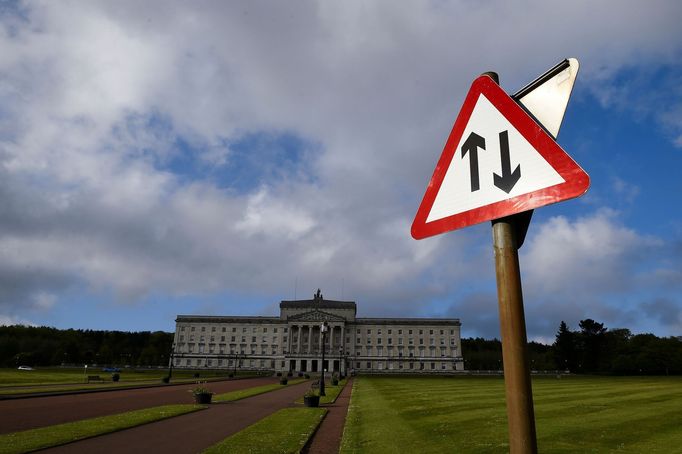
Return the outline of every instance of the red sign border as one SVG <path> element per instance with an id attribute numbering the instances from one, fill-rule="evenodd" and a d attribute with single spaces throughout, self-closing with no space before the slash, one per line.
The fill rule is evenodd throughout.
<path id="1" fill-rule="evenodd" d="M 421 239 L 532 209 L 583 195 L 590 186 L 590 177 L 556 142 L 544 129 L 487 75 L 482 75 L 473 82 L 452 129 L 417 212 L 411 228 L 412 238 Z M 427 223 L 426 220 L 456 152 L 456 147 L 460 141 L 478 99 L 482 93 L 498 110 L 563 178 L 565 182 L 553 186 L 473 209 Z"/>

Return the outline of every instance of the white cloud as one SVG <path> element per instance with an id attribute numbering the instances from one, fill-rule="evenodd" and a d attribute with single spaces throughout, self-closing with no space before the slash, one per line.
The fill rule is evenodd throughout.
<path id="1" fill-rule="evenodd" d="M 17 284 L 0 294 L 0 306 L 4 309 L 67 304 L 59 293 L 83 282 L 94 289 L 117 294 L 125 302 L 152 294 L 217 294 L 227 289 L 278 296 L 298 275 L 301 288 L 339 288 L 338 282 L 370 312 L 417 312 L 422 299 L 442 298 L 471 281 L 489 280 L 490 263 L 480 259 L 471 242 L 479 231 L 416 243 L 409 237 L 409 224 L 468 84 L 480 71 L 498 69 L 504 87 L 518 88 L 560 58 L 576 55 L 582 62 L 581 76 L 603 89 L 604 103 L 613 98 L 613 75 L 633 65 L 674 65 L 682 47 L 678 2 L 557 4 L 533 1 L 522 7 L 505 3 L 415 3 L 397 8 L 390 2 L 207 3 L 125 2 L 26 2 L 25 20 L 5 12 L 0 47 L 0 196 L 3 225 L 13 226 L 0 235 L 0 260 L 6 263 L 1 280 Z M 571 291 L 566 283 L 545 273 L 550 266 L 564 276 L 585 279 L 584 288 L 604 292 L 629 273 L 620 263 L 633 257 L 619 246 L 642 236 L 616 222 L 610 214 L 575 221 L 554 218 L 530 244 L 531 284 L 540 292 Z M 318 145 L 279 181 L 255 181 L 254 190 L 242 193 L 229 186 L 232 151 L 224 144 L 246 135 L 284 130 Z M 165 165 L 184 151 L 201 166 L 179 170 Z M 216 184 L 214 171 L 224 171 L 224 180 Z M 178 139 L 187 142 L 189 150 L 179 150 Z M 635 189 L 621 185 L 633 198 Z"/>

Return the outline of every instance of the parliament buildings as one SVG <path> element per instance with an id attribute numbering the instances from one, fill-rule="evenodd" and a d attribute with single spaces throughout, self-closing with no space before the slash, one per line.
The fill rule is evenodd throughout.
<path id="1" fill-rule="evenodd" d="M 179 315 L 176 320 L 173 361 L 174 366 L 180 368 L 209 368 L 282 372 L 317 372 L 321 370 L 323 339 L 325 351 L 324 369 L 331 372 L 384 373 L 450 373 L 463 370 L 459 319 L 419 318 L 356 318 L 356 302 L 325 300 L 319 289 L 311 300 L 281 301 L 279 317 Z M 323 325 L 326 332 L 320 333 Z"/>

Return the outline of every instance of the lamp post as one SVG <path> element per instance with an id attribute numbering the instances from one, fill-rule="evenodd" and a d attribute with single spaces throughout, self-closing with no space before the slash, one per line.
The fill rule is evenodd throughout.
<path id="1" fill-rule="evenodd" d="M 320 387 L 320 396 L 326 396 L 325 389 L 325 381 L 324 383 L 325 375 L 324 363 L 325 345 L 325 335 L 328 328 L 328 324 L 326 321 L 321 324 L 320 329 L 322 336 L 322 353 L 321 368 L 322 374 L 321 372 Z"/>
<path id="2" fill-rule="evenodd" d="M 175 345 L 173 342 L 171 346 L 170 357 L 169 365 L 168 378 L 169 382 L 172 376 L 173 367 L 174 355 L 174 349 Z"/>

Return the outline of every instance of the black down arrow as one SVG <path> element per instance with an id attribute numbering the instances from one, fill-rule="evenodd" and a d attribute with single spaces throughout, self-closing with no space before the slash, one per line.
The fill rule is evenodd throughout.
<path id="1" fill-rule="evenodd" d="M 508 135 L 508 131 L 503 131 L 499 133 L 502 174 L 501 176 L 494 173 L 494 185 L 509 194 L 510 192 L 521 177 L 520 164 L 516 168 L 512 173 L 511 170 L 510 153 L 509 148 Z"/>

